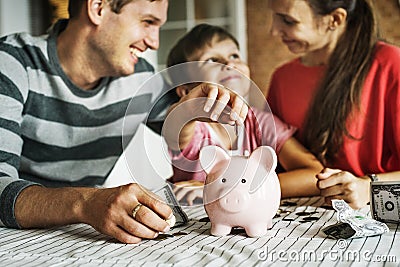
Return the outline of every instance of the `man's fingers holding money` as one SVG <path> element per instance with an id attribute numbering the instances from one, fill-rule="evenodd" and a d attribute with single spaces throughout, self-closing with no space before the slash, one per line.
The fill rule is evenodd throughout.
<path id="1" fill-rule="evenodd" d="M 132 212 L 132 218 L 137 222 L 131 223 L 132 227 L 127 228 L 137 227 L 142 229 L 139 230 L 144 230 L 141 232 L 146 234 L 140 237 L 151 238 L 155 237 L 155 232 L 167 232 L 170 228 L 170 226 L 166 220 L 159 217 L 155 212 L 139 202 L 134 208 Z M 155 231 L 154 233 L 148 231 L 137 224 L 138 222 L 150 230 L 151 229 Z"/>
<path id="2" fill-rule="evenodd" d="M 137 194 L 137 198 L 138 202 L 132 208 L 132 216 L 136 208 L 135 216 L 135 220 L 158 232 L 164 232 L 168 231 L 171 227 L 166 220 L 171 219 L 173 215 L 171 208 L 165 203 L 161 200 L 159 196 L 147 190 L 143 189 Z M 141 205 L 137 206 L 140 202 Z"/>
<path id="3" fill-rule="evenodd" d="M 138 195 L 137 193 L 137 198 L 138 202 L 145 206 L 156 213 L 159 216 L 164 220 L 169 219 L 172 213 L 172 209 L 157 195 L 152 192 L 145 189 L 143 189 Z"/>
<path id="4" fill-rule="evenodd" d="M 131 235 L 136 237 L 141 238 L 151 239 L 157 237 L 159 230 L 153 229 L 152 224 L 148 225 L 148 219 L 144 216 L 140 214 L 147 213 L 152 213 L 148 208 L 138 203 L 137 208 L 136 215 L 134 210 L 130 216 L 123 217 L 119 224 L 119 226 Z M 135 216 L 133 219 L 133 214 Z"/>

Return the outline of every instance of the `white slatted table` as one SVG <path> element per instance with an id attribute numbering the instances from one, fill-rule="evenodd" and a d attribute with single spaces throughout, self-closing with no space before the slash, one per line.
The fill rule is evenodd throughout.
<path id="1" fill-rule="evenodd" d="M 272 229 L 268 231 L 266 236 L 259 238 L 248 238 L 242 233 L 220 237 L 211 236 L 209 232 L 210 223 L 198 221 L 206 216 L 203 207 L 185 208 L 188 215 L 191 220 L 186 226 L 172 229 L 170 233 L 185 232 L 189 234 L 168 238 L 160 241 L 146 240 L 136 245 L 128 245 L 119 243 L 97 232 L 88 225 L 80 224 L 44 230 L 19 230 L 0 228 L 0 266 L 186 266 L 311 266 L 400 266 L 400 231 L 397 225 L 389 225 L 390 232 L 380 236 L 337 241 L 326 237 L 320 229 L 324 227 L 336 223 L 336 216 L 335 211 L 321 207 L 322 203 L 319 198 L 288 199 L 298 205 L 281 207 L 292 212 L 287 215 L 275 218 Z M 312 217 L 319 217 L 318 221 L 308 222 L 302 222 L 304 217 L 295 214 L 302 211 L 315 212 Z M 366 208 L 361 211 L 369 215 L 369 210 Z"/>

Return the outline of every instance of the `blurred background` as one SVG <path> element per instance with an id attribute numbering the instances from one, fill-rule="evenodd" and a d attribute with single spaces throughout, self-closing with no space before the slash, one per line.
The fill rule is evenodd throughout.
<path id="1" fill-rule="evenodd" d="M 199 23 L 208 23 L 221 26 L 229 30 L 239 41 L 244 58 L 248 61 L 251 71 L 252 79 L 266 95 L 270 77 L 275 68 L 284 62 L 294 57 L 280 41 L 279 39 L 271 37 L 269 33 L 269 26 L 271 22 L 271 15 L 267 7 L 268 0 L 169 0 L 168 22 L 162 28 L 160 34 L 160 47 L 158 51 L 147 51 L 144 56 L 160 71 L 164 68 L 167 54 L 172 45 L 186 32 Z M 0 35 L 2 36 L 10 33 L 24 31 L 37 35 L 44 34 L 51 24 L 59 18 L 68 18 L 67 10 L 68 0 L 0 0 Z M 400 47 L 400 0 L 374 0 L 375 7 L 379 16 L 381 35 L 384 39 Z M 257 106 L 257 98 L 250 101 Z"/>

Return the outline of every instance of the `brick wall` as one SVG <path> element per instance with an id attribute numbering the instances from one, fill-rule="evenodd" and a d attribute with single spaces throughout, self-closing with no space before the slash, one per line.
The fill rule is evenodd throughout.
<path id="1" fill-rule="evenodd" d="M 248 44 L 248 61 L 251 71 L 251 76 L 253 80 L 266 95 L 271 74 L 275 68 L 294 57 L 282 43 L 278 38 L 274 38 L 270 35 L 269 30 L 271 19 L 271 14 L 267 7 L 268 0 L 247 0 Z M 379 23 L 381 31 L 381 36 L 390 42 L 400 46 L 400 6 L 397 0 L 375 0 L 375 5 L 379 18 Z M 260 101 L 255 98 L 251 100 L 256 106 L 260 106 Z"/>

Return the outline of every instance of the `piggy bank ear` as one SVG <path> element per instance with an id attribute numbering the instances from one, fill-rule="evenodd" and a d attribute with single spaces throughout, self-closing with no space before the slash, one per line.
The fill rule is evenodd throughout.
<path id="1" fill-rule="evenodd" d="M 258 167 L 255 175 L 250 186 L 250 193 L 256 191 L 265 181 L 271 172 L 275 171 L 277 164 L 277 157 L 275 151 L 272 147 L 268 146 L 261 146 L 254 150 L 248 160 L 254 160 L 258 163 Z"/>
<path id="2" fill-rule="evenodd" d="M 208 146 L 204 147 L 201 149 L 199 159 L 200 157 L 200 163 L 203 170 L 208 174 L 212 171 L 212 170 L 217 164 L 230 159 L 229 155 L 221 148 L 217 146 Z"/>

